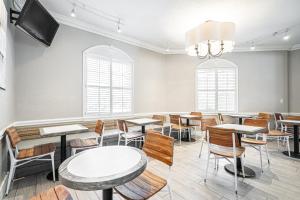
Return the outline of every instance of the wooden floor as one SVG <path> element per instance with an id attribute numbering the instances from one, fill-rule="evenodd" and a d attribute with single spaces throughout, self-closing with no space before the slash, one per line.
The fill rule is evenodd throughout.
<path id="1" fill-rule="evenodd" d="M 269 147 L 271 163 L 269 168 L 264 156 L 264 173 L 260 174 L 259 153 L 250 147 L 246 149 L 246 166 L 249 166 L 256 171 L 256 178 L 246 179 L 239 178 L 238 187 L 238 197 L 234 193 L 233 176 L 224 171 L 223 166 L 228 162 L 225 160 L 220 160 L 220 167 L 218 171 L 214 170 L 214 159 L 210 160 L 210 165 L 207 183 L 205 184 L 203 180 L 205 173 L 205 169 L 207 158 L 207 146 L 205 145 L 203 149 L 202 157 L 198 158 L 200 143 L 201 142 L 197 141 L 192 143 L 184 142 L 180 146 L 176 143 L 174 165 L 172 168 L 170 183 L 173 193 L 173 200 L 180 200 L 221 199 L 223 200 L 240 199 L 248 200 L 253 199 L 257 200 L 264 199 L 281 199 L 285 200 L 292 199 L 300 199 L 300 162 L 289 158 L 277 151 L 277 143 L 270 142 Z M 28 199 L 32 196 L 50 187 L 55 186 L 53 182 L 47 181 L 44 174 L 25 178 L 14 182 L 13 188 L 5 199 L 13 200 Z M 70 190 L 73 198 L 77 200 L 86 200 L 101 199 L 101 191 L 95 191 L 89 192 Z M 148 165 L 148 169 L 160 175 L 167 177 L 168 168 L 157 161 L 151 160 Z M 169 199 L 167 190 L 163 190 L 151 199 L 162 200 Z M 121 199 L 117 194 L 113 199 Z M 59 184 L 59 182 L 54 183 Z"/>

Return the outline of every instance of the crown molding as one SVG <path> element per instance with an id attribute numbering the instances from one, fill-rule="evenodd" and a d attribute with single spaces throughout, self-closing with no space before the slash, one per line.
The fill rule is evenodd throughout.
<path id="1" fill-rule="evenodd" d="M 95 26 L 84 22 L 75 18 L 70 17 L 63 15 L 60 14 L 53 11 L 50 11 L 57 21 L 63 24 L 83 30 L 89 32 L 103 36 L 109 38 L 142 48 L 158 53 L 166 55 L 186 54 L 186 53 L 185 49 L 171 49 L 168 51 L 161 47 L 159 47 L 143 41 L 126 36 L 122 34 L 106 31 L 102 29 L 104 28 L 98 28 Z M 300 44 L 297 44 L 293 46 L 287 45 L 280 45 L 260 46 L 256 46 L 256 50 L 250 50 L 250 48 L 248 47 L 238 47 L 238 46 L 234 48 L 233 52 L 248 52 L 271 51 L 291 51 L 300 49 Z"/>
<path id="2" fill-rule="evenodd" d="M 294 44 L 290 50 L 291 51 L 300 50 L 300 44 L 296 44 L 295 46 Z"/>
<path id="3" fill-rule="evenodd" d="M 73 27 L 89 32 L 103 36 L 109 38 L 126 43 L 132 45 L 139 47 L 156 52 L 157 53 L 163 54 L 165 53 L 165 49 L 152 45 L 146 42 L 142 41 L 126 36 L 122 34 L 106 31 L 101 28 L 98 28 L 94 25 L 89 24 L 75 18 L 67 17 L 69 16 L 62 15 L 50 10 L 49 12 L 50 12 L 59 23 Z"/>

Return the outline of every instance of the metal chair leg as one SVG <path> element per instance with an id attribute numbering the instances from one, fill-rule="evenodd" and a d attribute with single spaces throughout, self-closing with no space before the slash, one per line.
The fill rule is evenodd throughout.
<path id="1" fill-rule="evenodd" d="M 207 180 L 207 176 L 209 164 L 210 156 L 210 152 L 208 153 L 207 162 L 206 170 L 204 182 L 208 181 Z"/>
<path id="2" fill-rule="evenodd" d="M 237 160 L 235 155 L 234 158 L 234 174 L 235 178 L 234 176 L 235 188 L 235 192 L 237 195 Z"/>
<path id="3" fill-rule="evenodd" d="M 15 168 L 16 162 L 12 161 L 11 162 L 9 174 L 7 186 L 6 191 L 6 195 L 8 195 L 12 181 L 13 181 L 15 170 L 16 166 Z"/>
<path id="4" fill-rule="evenodd" d="M 268 152 L 267 143 L 265 146 L 266 154 L 268 162 L 268 165 L 270 165 L 269 153 Z"/>
<path id="5" fill-rule="evenodd" d="M 171 200 L 173 199 L 172 192 L 171 188 L 169 184 L 167 184 L 168 191 L 170 199 Z"/>
<path id="6" fill-rule="evenodd" d="M 263 173 L 262 160 L 262 153 L 261 146 L 259 146 L 260 157 L 260 161 L 261 171 Z"/>
<path id="7" fill-rule="evenodd" d="M 53 181 L 55 182 L 56 181 L 55 176 L 55 165 L 54 160 L 55 162 L 54 157 L 54 153 L 53 151 L 50 155 L 51 159 L 52 167 Z"/>

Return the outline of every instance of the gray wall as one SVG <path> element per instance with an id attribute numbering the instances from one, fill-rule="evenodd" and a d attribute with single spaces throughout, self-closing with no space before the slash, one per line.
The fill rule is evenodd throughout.
<path id="1" fill-rule="evenodd" d="M 204 61 L 185 55 L 163 55 L 87 32 L 67 26 L 62 25 L 57 34 L 51 47 L 47 48 L 20 31 L 16 32 L 15 42 L 16 56 L 16 74 L 17 78 L 16 89 L 17 98 L 16 105 L 16 114 L 17 120 L 29 120 L 74 117 L 82 117 L 82 52 L 89 47 L 96 45 L 112 45 L 123 50 L 135 60 L 134 99 L 134 113 L 173 111 L 190 111 L 195 110 L 195 70 L 198 64 Z M 239 112 L 275 111 L 282 112 L 288 111 L 288 53 L 284 51 L 232 53 L 221 57 L 235 63 L 239 70 Z"/>
<path id="2" fill-rule="evenodd" d="M 238 112 L 251 112 L 266 111 L 273 112 L 277 111 L 282 112 L 287 112 L 288 100 L 287 89 L 288 85 L 287 80 L 287 52 L 273 51 L 275 52 L 256 52 L 234 53 L 226 54 L 221 58 L 234 62 L 238 67 L 238 97 L 239 101 Z M 169 55 L 166 60 L 167 74 L 167 102 L 168 100 L 167 111 L 190 111 L 195 110 L 195 72 L 196 68 L 203 60 L 185 55 Z M 283 103 L 279 102 L 283 98 Z"/>
<path id="3" fill-rule="evenodd" d="M 15 45 L 16 51 L 16 66 L 17 84 L 16 88 L 17 100 L 16 104 L 17 110 L 16 115 L 18 120 L 29 120 L 59 118 L 72 117 L 78 117 L 82 116 L 82 52 L 89 47 L 97 45 L 112 45 L 123 50 L 135 61 L 134 66 L 134 112 L 139 113 L 160 111 L 164 111 L 165 102 L 161 100 L 165 98 L 164 81 L 164 72 L 163 68 L 164 60 L 164 56 L 135 46 L 130 45 L 67 26 L 61 25 L 51 47 L 47 48 L 20 31 L 16 31 L 16 41 Z"/>
<path id="4" fill-rule="evenodd" d="M 289 84 L 289 112 L 295 112 L 299 113 L 300 111 L 300 103 L 299 105 L 300 99 L 300 50 L 295 50 L 297 51 L 293 51 L 289 52 L 289 72 L 288 76 Z"/>
<path id="5" fill-rule="evenodd" d="M 6 70 L 6 90 L 4 91 L 0 89 L 0 131 L 5 128 L 10 124 L 15 121 L 15 100 L 14 96 L 15 92 L 15 80 L 14 59 L 15 59 L 14 52 L 14 27 L 9 24 L 8 22 L 7 36 L 6 47 L 7 45 Z M 4 138 L 0 141 L 0 184 L 1 186 L 2 182 L 7 166 L 6 167 L 7 161 L 7 151 Z M 0 191 L 0 196 L 1 194 L 4 191 Z M 2 134 L 1 132 L 0 135 Z M 0 198 L 1 200 L 1 195 Z"/>

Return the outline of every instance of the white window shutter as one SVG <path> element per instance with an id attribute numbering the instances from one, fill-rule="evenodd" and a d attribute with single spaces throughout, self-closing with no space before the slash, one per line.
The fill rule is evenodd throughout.
<path id="1" fill-rule="evenodd" d="M 197 82 L 196 86 L 197 88 L 197 108 L 199 111 L 210 112 L 235 112 L 237 107 L 236 96 L 237 96 L 236 69 L 234 68 L 210 68 L 204 69 L 198 67 L 196 76 Z"/>
<path id="2" fill-rule="evenodd" d="M 86 64 L 86 115 L 111 115 L 115 114 L 128 113 L 132 112 L 132 96 L 133 92 L 132 85 L 132 64 L 128 62 L 116 61 L 103 57 L 92 55 L 87 55 L 85 60 Z"/>

